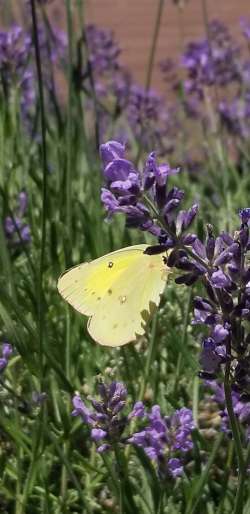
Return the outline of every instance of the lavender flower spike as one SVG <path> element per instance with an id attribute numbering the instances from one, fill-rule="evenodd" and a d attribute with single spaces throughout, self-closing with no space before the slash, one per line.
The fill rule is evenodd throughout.
<path id="1" fill-rule="evenodd" d="M 116 443 L 120 441 L 124 430 L 129 421 L 128 418 L 121 413 L 125 407 L 127 395 L 126 387 L 121 382 L 113 382 L 108 385 L 100 383 L 98 388 L 99 390 L 100 399 L 89 398 L 93 408 L 93 410 L 87 408 L 79 395 L 74 396 L 73 401 L 74 409 L 72 413 L 73 416 L 80 416 L 83 422 L 87 424 L 91 429 L 91 438 L 97 445 L 97 451 L 100 453 L 108 450 L 112 448 L 112 444 Z M 98 446 L 99 442 L 103 442 L 101 446 Z"/>

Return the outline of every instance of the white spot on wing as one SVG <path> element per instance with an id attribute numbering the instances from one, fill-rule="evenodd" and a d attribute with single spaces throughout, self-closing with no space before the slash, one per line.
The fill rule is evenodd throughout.
<path id="1" fill-rule="evenodd" d="M 120 303 L 122 304 L 126 302 L 127 298 L 124 294 L 123 296 L 119 296 L 119 298 L 118 298 Z"/>

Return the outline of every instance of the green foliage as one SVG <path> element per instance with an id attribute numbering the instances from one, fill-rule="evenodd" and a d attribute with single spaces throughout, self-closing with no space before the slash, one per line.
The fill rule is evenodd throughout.
<path id="1" fill-rule="evenodd" d="M 102 180 L 99 158 L 83 114 L 87 100 L 70 85 L 68 109 L 61 110 L 61 124 L 50 111 L 45 111 L 47 160 L 45 166 L 47 193 L 42 199 L 43 171 L 40 140 L 32 139 L 23 122 L 17 105 L 11 112 L 1 103 L 0 122 L 0 213 L 2 222 L 0 226 L 0 336 L 15 346 L 15 354 L 0 381 L 0 512 L 4 514 L 71 514 L 82 513 L 165 514 L 232 513 L 236 484 L 236 464 L 233 444 L 210 426 L 194 433 L 194 449 L 184 477 L 173 483 L 160 483 L 153 464 L 141 449 L 99 456 L 90 440 L 88 428 L 71 417 L 71 399 L 75 390 L 85 395 L 94 394 L 97 376 L 123 381 L 128 388 L 131 404 L 140 398 L 149 405 L 160 404 L 165 415 L 182 406 L 193 406 L 195 419 L 199 422 L 203 393 L 197 380 L 200 333 L 197 328 L 191 326 L 192 296 L 198 292 L 194 287 L 187 290 L 171 281 L 168 286 L 160 308 L 144 339 L 121 349 L 106 349 L 93 343 L 86 330 L 86 319 L 70 309 L 58 294 L 56 286 L 59 275 L 66 268 L 124 246 L 143 242 L 143 235 L 126 229 L 120 217 L 107 224 L 99 197 Z M 218 230 L 234 224 L 237 208 L 248 205 L 250 184 L 248 159 L 241 176 L 231 162 L 219 153 L 211 141 L 211 161 L 205 163 L 202 179 L 189 177 L 185 171 L 178 178 L 179 186 L 188 191 L 187 198 L 196 197 L 202 203 L 198 230 L 204 234 L 203 219 L 214 224 Z M 28 193 L 28 210 L 26 221 L 31 229 L 31 243 L 10 247 L 4 235 L 3 224 L 6 216 L 14 216 L 17 195 L 24 190 Z M 43 212 L 46 218 L 44 258 L 40 267 Z M 46 400 L 37 406 L 32 398 L 33 392 L 46 392 Z M 245 514 L 249 511 L 249 495 L 245 505 Z M 41 133 L 38 115 L 37 134 Z M 38 288 L 42 279 L 42 292 Z"/>

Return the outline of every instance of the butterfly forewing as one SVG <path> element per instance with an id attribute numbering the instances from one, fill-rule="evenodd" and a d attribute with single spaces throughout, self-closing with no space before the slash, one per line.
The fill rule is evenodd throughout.
<path id="1" fill-rule="evenodd" d="M 159 305 L 160 299 L 166 285 L 167 273 L 160 255 L 154 256 L 148 256 L 142 253 L 140 258 L 125 270 L 118 280 L 104 297 L 98 309 L 88 322 L 88 329 L 92 337 L 101 344 L 111 346 L 120 346 L 136 339 L 137 336 L 144 334 L 146 324 L 152 315 L 155 307 Z"/>
<path id="2" fill-rule="evenodd" d="M 145 322 L 150 316 L 154 307 L 158 305 L 165 286 L 169 271 L 164 263 L 163 254 L 149 255 L 143 253 L 148 245 L 137 245 L 113 252 L 91 262 L 79 265 L 63 274 L 58 281 L 58 289 L 62 296 L 77 310 L 83 314 L 91 317 L 88 323 L 88 329 L 93 339 L 101 344 L 111 346 L 119 346 L 136 339 L 136 336 L 145 333 Z"/>
<path id="3" fill-rule="evenodd" d="M 132 252 L 130 247 L 113 252 L 103 256 L 89 263 L 84 263 L 74 267 L 61 275 L 58 282 L 58 289 L 63 298 L 77 310 L 83 314 L 90 316 L 96 311 L 99 303 L 112 285 L 114 281 L 117 281 L 124 270 L 140 257 L 147 245 L 136 245 Z"/>

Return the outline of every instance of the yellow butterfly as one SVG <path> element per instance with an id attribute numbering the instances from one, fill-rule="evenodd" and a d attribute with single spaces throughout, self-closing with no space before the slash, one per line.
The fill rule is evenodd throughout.
<path id="1" fill-rule="evenodd" d="M 135 340 L 139 336 L 144 334 L 146 322 L 150 319 L 155 309 L 159 304 L 170 270 L 166 264 L 166 252 L 150 255 L 144 252 L 149 245 L 143 244 L 124 248 L 105 255 L 88 263 L 83 263 L 63 273 L 58 280 L 58 290 L 62 297 L 78 311 L 89 317 L 87 328 L 90 335 L 99 344 L 113 347 L 120 346 Z"/>

